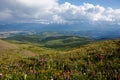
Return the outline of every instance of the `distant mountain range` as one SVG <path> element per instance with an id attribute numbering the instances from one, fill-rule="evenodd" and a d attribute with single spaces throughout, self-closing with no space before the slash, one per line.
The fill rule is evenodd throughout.
<path id="1" fill-rule="evenodd" d="M 102 23 L 104 24 L 97 23 L 99 24 L 89 23 L 84 23 L 80 22 L 82 23 L 70 24 L 47 24 L 31 23 L 14 23 L 4 24 L 0 24 L 0 30 L 1 32 L 6 31 L 21 31 L 26 32 L 24 31 L 30 32 L 37 33 L 54 31 L 55 32 L 61 33 L 67 35 L 85 36 L 88 37 L 98 39 L 112 39 L 119 38 L 120 36 L 120 25 L 114 24 L 108 24 Z"/>

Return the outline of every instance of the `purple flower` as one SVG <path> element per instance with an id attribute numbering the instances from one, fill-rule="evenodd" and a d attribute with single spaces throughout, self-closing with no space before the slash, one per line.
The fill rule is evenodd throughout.
<path id="1" fill-rule="evenodd" d="M 68 74 L 66 77 L 66 80 L 69 80 Z"/>

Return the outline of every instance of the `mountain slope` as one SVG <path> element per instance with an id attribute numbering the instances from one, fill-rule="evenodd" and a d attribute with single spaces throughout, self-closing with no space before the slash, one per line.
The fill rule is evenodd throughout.
<path id="1" fill-rule="evenodd" d="M 108 41 L 103 41 L 91 44 L 86 45 L 79 48 L 68 51 L 65 55 L 66 56 L 68 60 L 67 65 L 68 63 L 67 67 L 68 67 L 69 63 L 70 65 L 72 60 L 72 64 L 74 67 L 75 65 L 78 72 L 79 70 L 81 74 L 81 71 L 83 75 L 81 76 L 86 80 L 86 79 L 95 80 L 119 80 L 120 78 L 120 40 L 106 40 Z M 80 78 L 79 73 L 76 74 L 77 78 L 75 79 Z M 86 78 L 85 76 L 86 74 Z"/>
<path id="2" fill-rule="evenodd" d="M 34 44 L 32 43 L 39 45 L 37 46 L 49 48 L 62 50 L 63 48 L 63 50 L 68 49 L 75 48 L 73 47 L 78 47 L 82 45 L 84 45 L 89 43 L 94 42 L 94 40 L 86 37 L 72 36 L 64 35 L 52 32 L 45 32 L 41 34 L 26 35 L 18 35 L 6 38 L 5 40 L 9 40 L 9 41 L 13 40 L 19 42 L 20 44 L 23 43 L 21 44 L 30 43 Z"/>
<path id="3" fill-rule="evenodd" d="M 39 55 L 22 58 L 17 61 L 12 61 L 14 62 L 10 64 L 6 64 L 7 62 L 5 64 L 5 60 L 0 62 L 0 64 L 3 64 L 0 67 L 0 73 L 2 74 L 1 79 L 14 79 L 37 80 L 47 80 L 51 79 L 66 80 L 88 80 L 119 80 L 120 76 L 120 40 L 106 40 L 108 41 L 103 41 L 90 44 L 83 46 L 82 46 L 79 48 L 75 48 L 71 50 L 67 51 L 54 51 L 47 49 L 41 50 L 41 47 L 36 47 L 35 45 L 25 44 L 19 44 L 21 50 L 27 50 L 39 53 Z M 10 55 L 9 53 L 8 55 Z"/>
<path id="4" fill-rule="evenodd" d="M 7 42 L 3 40 L 0 40 L 0 61 L 1 63 L 5 63 L 9 64 L 9 63 L 17 61 L 23 58 L 23 57 L 27 57 L 36 56 L 37 54 L 36 53 L 29 50 L 25 49 L 23 45 L 20 45 Z"/>
<path id="5" fill-rule="evenodd" d="M 9 43 L 2 40 L 0 40 L 0 50 L 5 49 L 17 49 L 17 46 Z"/>

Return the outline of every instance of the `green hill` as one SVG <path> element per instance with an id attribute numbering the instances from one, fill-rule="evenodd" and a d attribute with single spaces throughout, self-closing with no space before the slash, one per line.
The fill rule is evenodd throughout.
<path id="1" fill-rule="evenodd" d="M 16 46 L 18 47 L 14 49 L 19 51 L 15 52 L 13 51 L 15 50 L 9 50 L 6 52 L 4 54 L 8 53 L 12 53 L 13 54 L 8 54 L 1 57 L 0 58 L 0 76 L 1 80 L 6 80 L 4 79 L 11 80 L 52 80 L 50 79 L 57 80 L 119 80 L 120 78 L 120 40 L 109 40 L 105 41 L 102 41 L 89 44 L 81 46 L 78 48 L 74 48 L 70 50 L 66 51 L 50 50 L 52 49 L 41 47 L 39 47 L 33 44 L 29 43 L 24 44 L 16 43 L 12 44 L 4 41 L 0 41 L 5 44 L 7 49 L 7 44 L 8 44 L 12 46 Z M 24 57 L 22 50 L 28 51 L 38 55 Z M 17 55 L 20 54 L 18 58 L 14 57 Z M 30 53 L 24 52 L 24 54 L 28 54 Z M 11 59 L 13 59 L 15 60 L 11 62 Z M 0 54 L 3 54 L 1 51 L 0 50 Z M 10 56 L 12 57 L 7 57 Z M 0 45 L 1 47 L 1 43 Z"/>
<path id="2" fill-rule="evenodd" d="M 21 44 L 30 43 L 37 45 L 41 47 L 44 47 L 49 48 L 62 50 L 69 49 L 76 47 L 77 47 L 90 43 L 95 42 L 93 41 L 95 40 L 84 37 L 72 36 L 68 36 L 60 35 L 59 33 L 59 35 L 56 33 L 55 32 L 53 36 L 52 32 L 51 34 L 45 33 L 41 34 L 35 35 L 37 34 L 33 35 L 18 35 L 6 38 L 5 40 L 9 40 L 11 43 L 11 41 L 16 42 Z"/>
<path id="3" fill-rule="evenodd" d="M 18 48 L 14 45 L 9 43 L 2 40 L 0 40 L 0 50 L 5 49 L 15 49 Z"/>

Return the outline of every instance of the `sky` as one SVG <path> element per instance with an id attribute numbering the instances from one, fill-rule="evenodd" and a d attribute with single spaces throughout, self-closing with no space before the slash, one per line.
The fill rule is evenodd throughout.
<path id="1" fill-rule="evenodd" d="M 90 23 L 91 22 L 96 23 L 98 22 L 111 24 L 112 23 L 116 24 L 120 24 L 120 0 L 0 0 L 0 22 L 9 22 L 26 23 L 37 23 L 46 24 L 50 24 L 54 23 L 59 24 L 69 23 L 69 24 L 73 23 L 86 22 Z"/>
<path id="2" fill-rule="evenodd" d="M 119 8 L 120 8 L 120 0 L 59 0 L 60 5 L 61 4 L 65 2 L 69 2 L 76 5 L 80 5 L 84 3 L 90 3 L 96 5 L 100 5 L 106 7 Z"/>

